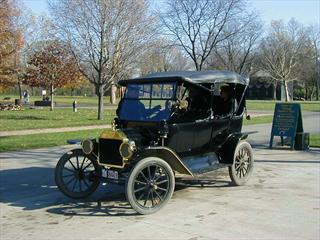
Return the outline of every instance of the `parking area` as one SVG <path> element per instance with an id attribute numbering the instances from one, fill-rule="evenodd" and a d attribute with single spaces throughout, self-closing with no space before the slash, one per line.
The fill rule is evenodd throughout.
<path id="1" fill-rule="evenodd" d="M 201 180 L 197 179 L 193 180 L 189 179 L 177 183 L 173 198 L 165 208 L 155 214 L 146 216 L 137 215 L 126 202 L 122 187 L 116 186 L 100 186 L 97 192 L 88 199 L 84 200 L 70 200 L 59 192 L 54 183 L 54 168 L 58 159 L 70 146 L 6 153 L 0 153 L 0 218 L 0 239 L 154 239 L 188 239 L 192 240 L 211 239 L 319 239 L 320 223 L 320 149 L 303 152 L 284 150 L 254 149 L 256 162 L 253 176 L 246 186 L 238 187 L 230 187 L 227 169 L 207 175 Z"/>

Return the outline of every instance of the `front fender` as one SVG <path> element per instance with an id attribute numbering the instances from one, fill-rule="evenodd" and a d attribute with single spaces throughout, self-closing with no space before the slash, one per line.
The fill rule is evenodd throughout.
<path id="1" fill-rule="evenodd" d="M 158 146 L 156 147 L 149 147 L 144 149 L 142 154 L 141 155 L 142 158 L 149 157 L 158 157 L 162 159 L 168 163 L 175 172 L 186 175 L 193 176 L 192 172 L 185 166 L 178 155 L 171 149 L 167 147 Z"/>
<path id="2" fill-rule="evenodd" d="M 219 161 L 220 163 L 229 164 L 233 164 L 234 160 L 234 153 L 239 141 L 246 139 L 248 136 L 248 134 L 236 133 L 232 133 L 234 134 L 230 134 L 227 139 L 222 146 L 218 151 L 217 154 L 219 157 Z"/>

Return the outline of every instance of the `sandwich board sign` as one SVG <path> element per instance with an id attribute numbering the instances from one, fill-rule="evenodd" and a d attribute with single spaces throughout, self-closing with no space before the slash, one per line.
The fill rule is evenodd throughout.
<path id="1" fill-rule="evenodd" d="M 301 110 L 300 104 L 294 103 L 276 103 L 274 112 L 272 128 L 271 132 L 271 136 L 269 144 L 269 148 L 272 148 L 274 136 L 279 136 L 281 139 L 281 144 L 283 147 L 283 138 L 286 137 L 290 138 L 290 146 L 292 150 L 294 148 L 295 138 L 297 132 L 303 132 L 303 128 Z"/>

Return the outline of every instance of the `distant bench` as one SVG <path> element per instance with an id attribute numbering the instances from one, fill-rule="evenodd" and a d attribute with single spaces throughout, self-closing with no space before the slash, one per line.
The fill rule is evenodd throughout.
<path id="1" fill-rule="evenodd" d="M 34 104 L 34 106 L 51 106 L 51 101 L 35 101 Z M 56 102 L 54 102 L 54 106 L 56 106 Z"/>

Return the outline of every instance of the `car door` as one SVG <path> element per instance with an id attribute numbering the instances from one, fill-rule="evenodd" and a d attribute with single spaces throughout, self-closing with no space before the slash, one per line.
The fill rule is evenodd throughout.
<path id="1" fill-rule="evenodd" d="M 193 148 L 195 134 L 194 130 L 195 122 L 187 122 L 183 123 L 169 124 L 169 132 L 168 137 L 166 143 L 167 146 L 172 149 L 178 153 L 183 153 L 190 152 Z"/>
<path id="2" fill-rule="evenodd" d="M 195 121 L 194 128 L 194 139 L 193 148 L 194 150 L 202 148 L 206 146 L 210 143 L 213 124 L 213 119 L 208 119 L 210 118 L 206 119 L 203 119 Z"/>
<path id="3" fill-rule="evenodd" d="M 230 117 L 225 117 L 227 118 L 217 118 L 213 119 L 212 124 L 211 142 L 215 145 L 218 145 L 224 141 L 227 134 L 228 135 L 230 132 Z"/>

